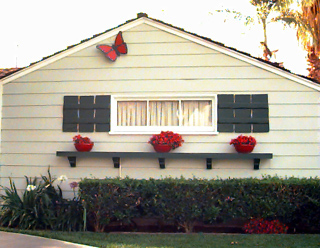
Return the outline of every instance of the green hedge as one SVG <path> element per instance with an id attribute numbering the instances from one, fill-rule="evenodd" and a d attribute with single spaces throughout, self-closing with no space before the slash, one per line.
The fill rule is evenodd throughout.
<path id="1" fill-rule="evenodd" d="M 294 178 L 282 179 L 275 177 L 268 177 L 261 179 L 240 179 L 212 180 L 173 178 L 141 180 L 127 178 L 123 179 L 85 179 L 80 182 L 80 195 L 87 211 L 88 223 L 97 231 L 103 231 L 110 222 L 117 221 L 130 223 L 134 217 L 155 217 L 164 220 L 171 220 L 187 232 L 191 232 L 196 221 L 207 223 L 214 223 L 227 221 L 236 218 L 262 218 L 270 220 L 278 220 L 286 224 L 293 230 L 307 230 L 315 232 L 320 232 L 320 182 L 319 178 L 301 179 Z"/>

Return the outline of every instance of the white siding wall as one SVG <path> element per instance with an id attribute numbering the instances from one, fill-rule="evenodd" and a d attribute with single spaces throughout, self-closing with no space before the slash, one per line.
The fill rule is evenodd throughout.
<path id="1" fill-rule="evenodd" d="M 49 165 L 54 176 L 67 175 L 70 182 L 85 177 L 95 177 L 100 178 L 122 176 L 141 178 L 168 176 L 203 177 L 210 178 L 223 177 L 260 177 L 264 175 L 294 176 L 305 177 L 320 175 L 319 135 L 320 131 L 320 119 L 319 92 L 312 89 L 213 50 L 190 42 L 177 36 L 164 32 L 147 25 L 142 25 L 122 33 L 128 45 L 128 55 L 121 55 L 115 63 L 110 62 L 93 46 L 62 59 L 5 85 L 3 89 L 1 177 L 1 184 L 8 185 L 8 177 L 12 177 L 20 190 L 25 187 L 24 175 L 33 176 L 45 175 Z M 258 142 L 254 152 L 267 152 L 275 154 L 273 160 L 261 160 L 260 170 L 253 170 L 252 161 L 214 161 L 213 170 L 206 170 L 205 160 L 166 160 L 166 170 L 160 170 L 157 159 L 121 159 L 122 169 L 114 169 L 111 159 L 78 159 L 76 168 L 70 168 L 67 159 L 55 155 L 57 150 L 73 150 L 72 137 L 77 133 L 62 133 L 62 120 L 63 96 L 68 95 L 134 94 L 169 94 L 190 92 L 224 94 L 269 94 L 270 133 L 253 133 Z M 154 151 L 147 141 L 151 135 L 110 135 L 106 133 L 82 133 L 92 138 L 95 143 L 94 151 Z M 234 148 L 228 142 L 239 134 L 233 133 L 221 133 L 216 136 L 204 135 L 198 136 L 184 135 L 185 143 L 177 152 L 234 152 Z M 113 43 L 114 37 L 104 42 Z M 66 183 L 62 188 L 70 190 Z"/>

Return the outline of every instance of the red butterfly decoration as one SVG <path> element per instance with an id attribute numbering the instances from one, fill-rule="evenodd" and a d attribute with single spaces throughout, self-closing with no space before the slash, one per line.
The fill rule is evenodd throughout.
<path id="1" fill-rule="evenodd" d="M 116 37 L 115 42 L 116 43 L 111 46 L 107 45 L 97 45 L 96 48 L 102 51 L 110 60 L 114 62 L 120 54 L 127 54 L 128 48 L 127 50 L 127 46 L 123 39 L 121 30 Z"/>

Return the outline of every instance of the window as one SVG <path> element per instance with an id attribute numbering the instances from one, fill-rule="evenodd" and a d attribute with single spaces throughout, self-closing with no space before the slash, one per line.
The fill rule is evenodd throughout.
<path id="1" fill-rule="evenodd" d="M 155 133 L 164 130 L 169 130 L 182 133 L 199 134 L 213 134 L 217 132 L 234 132 L 238 133 L 263 132 L 269 132 L 269 107 L 267 94 L 220 94 L 214 95 L 180 97 L 137 97 L 139 96 L 130 97 L 103 95 L 77 96 L 64 96 L 63 107 L 63 117 L 62 128 L 63 132 L 104 132 L 129 134 L 142 133 Z"/>
<path id="2" fill-rule="evenodd" d="M 170 130 L 183 133 L 211 133 L 216 131 L 216 96 L 196 97 L 185 97 L 147 98 L 139 98 L 119 97 L 113 96 L 111 104 L 111 133 L 150 133 L 159 132 L 163 130 Z"/>

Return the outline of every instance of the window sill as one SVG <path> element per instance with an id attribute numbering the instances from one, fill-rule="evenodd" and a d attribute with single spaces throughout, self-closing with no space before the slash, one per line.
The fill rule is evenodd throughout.
<path id="1" fill-rule="evenodd" d="M 114 168 L 120 168 L 120 158 L 158 158 L 160 169 L 165 169 L 165 159 L 206 159 L 206 169 L 212 169 L 212 159 L 221 160 L 229 160 L 233 159 L 248 160 L 253 160 L 253 166 L 254 170 L 259 170 L 260 162 L 261 159 L 272 159 L 273 155 L 272 153 L 250 153 L 246 154 L 236 153 L 175 153 L 167 153 L 145 152 L 81 152 L 61 151 L 57 151 L 55 156 L 68 157 L 69 162 L 71 167 L 76 167 L 76 162 L 77 158 L 83 157 L 108 158 L 112 158 L 114 164 Z"/>
<path id="2" fill-rule="evenodd" d="M 151 135 L 156 134 L 162 132 L 160 131 L 152 131 L 154 132 L 148 131 L 144 132 L 138 131 L 140 132 L 130 131 L 110 131 L 109 134 L 112 135 Z M 176 132 L 182 135 L 217 135 L 220 133 L 218 132 Z"/>

